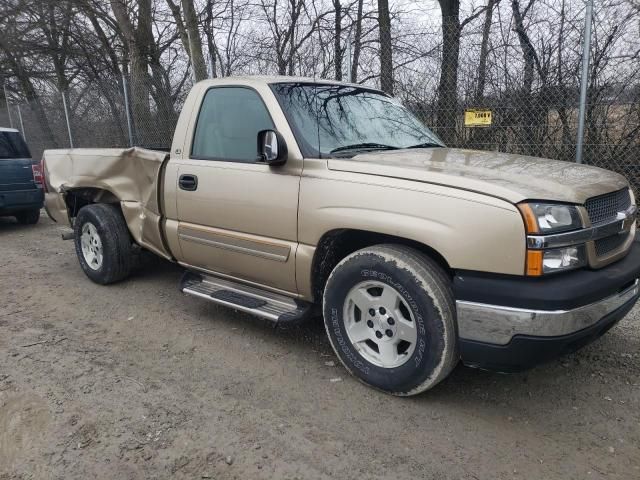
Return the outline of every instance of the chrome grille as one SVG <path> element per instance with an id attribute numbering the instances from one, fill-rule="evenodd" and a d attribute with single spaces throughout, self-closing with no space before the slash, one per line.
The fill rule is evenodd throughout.
<path id="1" fill-rule="evenodd" d="M 616 219 L 617 213 L 625 210 L 631 206 L 631 200 L 629 190 L 627 188 L 607 194 L 588 199 L 585 203 L 585 207 L 588 213 L 590 220 L 593 225 L 604 222 L 612 221 Z"/>
<path id="2" fill-rule="evenodd" d="M 600 239 L 595 241 L 595 245 L 596 255 L 599 257 L 607 254 L 621 247 L 628 237 L 628 234 L 619 234 Z"/>

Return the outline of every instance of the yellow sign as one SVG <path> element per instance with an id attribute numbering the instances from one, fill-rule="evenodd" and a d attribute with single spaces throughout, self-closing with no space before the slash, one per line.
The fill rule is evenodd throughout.
<path id="1" fill-rule="evenodd" d="M 492 114 L 491 110 L 471 109 L 466 109 L 464 115 L 464 127 L 487 127 L 491 126 L 492 122 Z"/>

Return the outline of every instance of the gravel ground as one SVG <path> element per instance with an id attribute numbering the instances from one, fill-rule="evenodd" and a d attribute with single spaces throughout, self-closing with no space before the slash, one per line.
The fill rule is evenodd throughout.
<path id="1" fill-rule="evenodd" d="M 387 478 L 482 479 L 640 479 L 640 329 L 637 309 L 600 340 L 573 355 L 520 375 L 500 375 L 460 367 L 434 390 L 410 399 L 390 397 L 368 388 L 351 378 L 337 362 L 319 321 L 294 329 L 275 329 L 261 320 L 182 295 L 177 288 L 182 269 L 156 258 L 147 258 L 139 272 L 126 282 L 106 287 L 95 285 L 84 276 L 76 260 L 72 242 L 61 242 L 58 227 L 44 217 L 36 227 L 19 226 L 9 219 L 0 219 L 0 432 L 0 479 L 165 479 L 264 479 Z"/>

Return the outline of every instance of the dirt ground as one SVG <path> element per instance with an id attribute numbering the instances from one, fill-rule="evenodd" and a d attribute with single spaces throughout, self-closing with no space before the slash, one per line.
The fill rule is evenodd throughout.
<path id="1" fill-rule="evenodd" d="M 373 391 L 349 376 L 336 360 L 319 321 L 295 329 L 274 329 L 266 322 L 183 295 L 177 289 L 182 269 L 156 258 L 147 259 L 142 269 L 128 281 L 108 287 L 96 286 L 85 277 L 76 260 L 73 243 L 60 240 L 59 227 L 44 217 L 37 226 L 25 227 L 0 218 L 0 479 L 168 479 L 380 479 L 640 479 L 640 329 L 638 308 L 600 340 L 571 356 L 523 374 L 507 376 L 458 367 L 448 379 L 428 393 L 408 399 L 396 398 Z"/>

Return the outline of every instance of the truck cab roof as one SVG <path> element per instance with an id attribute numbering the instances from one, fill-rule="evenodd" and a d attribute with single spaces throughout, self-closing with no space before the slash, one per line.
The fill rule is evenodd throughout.
<path id="1" fill-rule="evenodd" d="M 199 83 L 212 86 L 217 85 L 224 85 L 235 84 L 250 85 L 254 84 L 268 85 L 282 83 L 304 83 L 324 85 L 331 85 L 350 86 L 384 93 L 378 89 L 363 85 L 341 81 L 327 79 L 308 77 L 285 76 L 277 75 L 241 75 L 228 77 L 203 80 Z"/>

